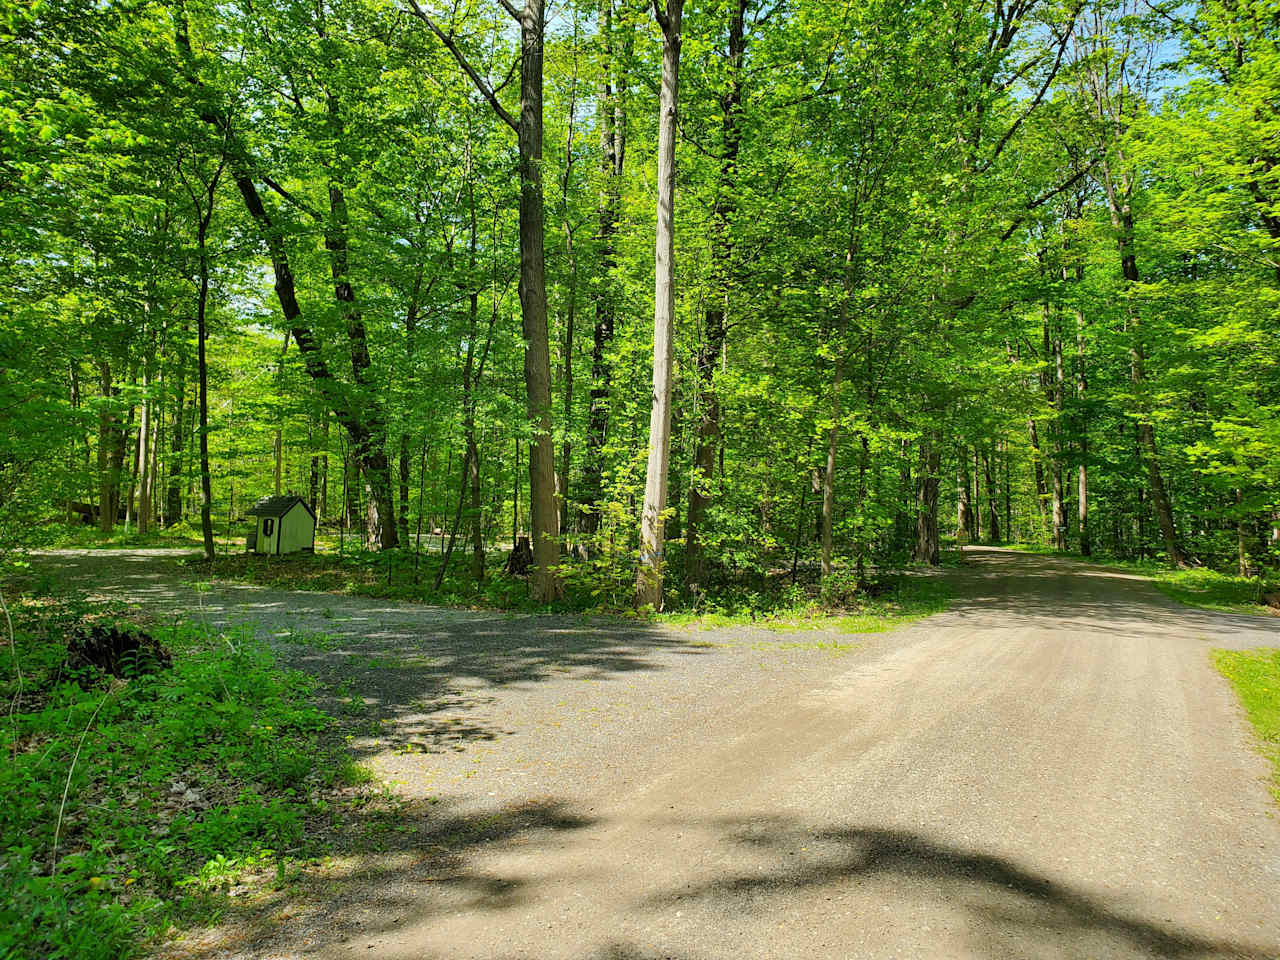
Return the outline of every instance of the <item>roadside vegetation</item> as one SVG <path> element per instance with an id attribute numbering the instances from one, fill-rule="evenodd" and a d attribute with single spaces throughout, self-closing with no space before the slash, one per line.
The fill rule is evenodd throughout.
<path id="1" fill-rule="evenodd" d="M 232 893 L 288 883 L 302 864 L 326 852 L 328 829 L 343 810 L 361 804 L 368 773 L 348 759 L 331 719 L 315 706 L 316 680 L 278 665 L 269 651 L 245 634 L 218 635 L 188 623 L 148 624 L 79 597 L 62 595 L 49 582 L 10 577 L 3 587 L 12 624 L 3 623 L 8 654 L 0 671 L 0 696 L 9 707 L 0 730 L 0 795 L 5 798 L 0 824 L 0 957 L 89 960 L 132 956 L 148 941 L 223 912 Z M 104 637 L 142 641 L 105 668 L 92 664 L 92 641 Z"/>
<path id="2" fill-rule="evenodd" d="M 527 612 L 568 612 L 602 616 L 644 617 L 681 626 L 708 627 L 755 624 L 783 629 L 832 629 L 855 633 L 880 632 L 944 610 L 950 594 L 946 581 L 931 575 L 889 571 L 858 577 L 854 568 L 843 568 L 821 581 L 812 569 L 798 570 L 794 579 L 789 570 L 754 567 L 718 572 L 703 591 L 681 591 L 669 586 L 663 613 L 635 612 L 629 566 L 602 558 L 592 562 L 589 576 L 575 576 L 574 567 L 565 567 L 565 596 L 551 605 L 533 602 L 524 579 L 496 569 L 480 581 L 473 579 L 456 555 L 442 578 L 439 571 L 444 561 L 439 553 L 392 550 L 373 552 L 347 546 L 342 554 L 328 552 L 271 557 L 240 553 L 217 557 L 212 563 L 192 561 L 189 566 L 194 582 L 223 579 L 282 589 L 307 590 L 402 600 L 468 608 Z"/>
<path id="3" fill-rule="evenodd" d="M 1280 649 L 1236 651 L 1219 650 L 1214 652 L 1214 662 L 1218 669 L 1232 684 L 1257 734 L 1261 751 L 1272 763 L 1274 772 L 1272 790 L 1274 798 L 1280 803 Z"/>

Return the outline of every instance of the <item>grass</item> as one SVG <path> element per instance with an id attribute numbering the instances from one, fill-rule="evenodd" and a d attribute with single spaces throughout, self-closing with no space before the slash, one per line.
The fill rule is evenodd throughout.
<path id="1" fill-rule="evenodd" d="M 116 549 L 124 548 L 187 547 L 198 548 L 203 545 L 199 528 L 192 528 L 186 522 L 167 528 L 157 528 L 150 531 L 145 536 L 139 535 L 135 527 L 126 528 L 121 524 L 108 533 L 86 525 L 59 525 L 48 528 L 39 545 L 43 547 L 63 548 Z"/>
<path id="2" fill-rule="evenodd" d="M 1175 600 L 1190 606 L 1233 614 L 1274 615 L 1275 609 L 1262 602 L 1262 596 L 1275 588 L 1262 578 L 1245 578 L 1222 573 L 1206 568 L 1162 569 L 1154 572 L 1152 579 L 1158 589 Z"/>
<path id="3" fill-rule="evenodd" d="M 247 636 L 217 635 L 183 623 L 145 628 L 172 653 L 172 667 L 122 680 L 84 667 L 73 672 L 67 657 L 67 638 L 76 625 L 117 618 L 77 599 L 31 590 L 16 596 L 11 581 L 4 590 L 14 617 L 14 658 L 23 671 L 20 683 L 8 655 L 0 672 L 0 695 L 14 712 L 0 721 L 0 797 L 0 958 L 119 958 L 132 956 L 173 927 L 206 921 L 227 906 L 227 887 L 237 882 L 286 883 L 302 863 L 325 853 L 330 820 L 359 798 L 355 786 L 369 782 L 369 772 L 352 761 L 331 729 L 334 721 L 314 707 L 315 679 L 279 666 L 267 650 Z"/>
<path id="4" fill-rule="evenodd" d="M 940 579 L 899 575 L 882 582 L 877 596 L 864 590 L 851 590 L 838 593 L 828 590 L 826 595 L 801 588 L 788 589 L 775 603 L 761 603 L 703 612 L 685 610 L 657 615 L 655 619 L 671 624 L 706 629 L 730 626 L 753 625 L 776 630 L 818 630 L 860 634 L 886 632 L 941 612 L 947 608 L 951 596 L 948 584 Z"/>
<path id="5" fill-rule="evenodd" d="M 1258 737 L 1261 751 L 1272 763 L 1274 772 L 1272 790 L 1275 800 L 1280 803 L 1280 649 L 1246 651 L 1215 651 L 1213 655 L 1215 666 L 1232 684 Z"/>

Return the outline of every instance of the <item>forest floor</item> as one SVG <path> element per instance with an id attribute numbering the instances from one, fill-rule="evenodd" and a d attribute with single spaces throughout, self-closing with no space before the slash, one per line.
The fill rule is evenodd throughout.
<path id="1" fill-rule="evenodd" d="M 288 664 L 317 674 L 334 688 L 351 723 L 350 748 L 388 784 L 399 806 L 395 826 L 376 847 L 334 858 L 302 879 L 229 912 L 221 925 L 165 947 L 176 957 L 343 957 L 718 958 L 797 956 L 1098 957 L 1280 957 L 1280 813 L 1268 791 L 1269 770 L 1228 684 L 1213 668 L 1210 651 L 1280 646 L 1276 620 L 1194 610 L 1177 605 L 1140 576 L 1049 557 L 975 548 L 964 567 L 946 571 L 955 599 L 948 611 L 896 632 L 871 636 L 749 629 L 689 630 L 666 625 L 460 611 L 373 599 L 215 583 L 194 591 L 169 551 L 49 552 L 32 559 L 76 585 L 140 604 L 151 614 L 255 625 Z"/>

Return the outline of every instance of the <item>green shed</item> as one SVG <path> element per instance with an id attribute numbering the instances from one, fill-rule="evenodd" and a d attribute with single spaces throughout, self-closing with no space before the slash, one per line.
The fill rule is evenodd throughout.
<path id="1" fill-rule="evenodd" d="M 314 552 L 316 519 L 309 506 L 301 497 L 294 495 L 264 497 L 245 512 L 251 519 L 246 539 L 246 551 L 263 555 L 278 555 L 302 551 Z"/>

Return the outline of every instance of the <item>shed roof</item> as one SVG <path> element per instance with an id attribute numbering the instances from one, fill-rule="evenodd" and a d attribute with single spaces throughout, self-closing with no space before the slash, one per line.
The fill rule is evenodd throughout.
<path id="1" fill-rule="evenodd" d="M 247 515 L 278 518 L 283 516 L 287 513 L 297 504 L 301 504 L 312 517 L 314 522 L 315 517 L 306 501 L 300 497 L 295 495 L 265 496 L 246 511 Z"/>

